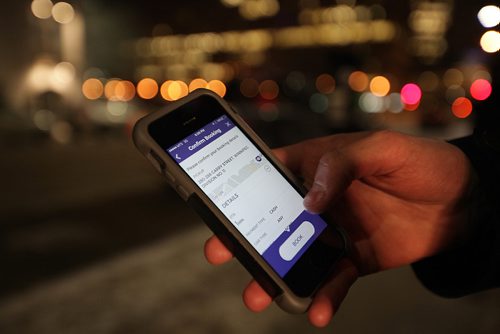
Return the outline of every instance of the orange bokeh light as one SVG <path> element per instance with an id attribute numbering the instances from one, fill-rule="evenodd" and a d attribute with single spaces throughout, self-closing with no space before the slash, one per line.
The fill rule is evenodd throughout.
<path id="1" fill-rule="evenodd" d="M 324 73 L 324 74 L 319 75 L 316 80 L 315 84 L 318 91 L 324 94 L 328 94 L 332 93 L 335 89 L 335 79 L 329 74 Z"/>
<path id="2" fill-rule="evenodd" d="M 155 97 L 158 93 L 159 88 L 157 82 L 153 79 L 149 78 L 145 78 L 141 80 L 140 80 L 138 84 L 137 85 L 137 93 L 141 98 L 146 99 L 151 99 Z"/>
<path id="3" fill-rule="evenodd" d="M 390 89 L 390 83 L 388 79 L 386 77 L 382 76 L 375 76 L 370 82 L 370 91 L 376 96 L 382 97 L 387 95 L 389 93 Z"/>
<path id="4" fill-rule="evenodd" d="M 207 88 L 211 90 L 217 94 L 221 97 L 224 97 L 226 93 L 227 90 L 225 85 L 222 81 L 218 80 L 212 80 L 207 84 Z"/>
<path id="5" fill-rule="evenodd" d="M 266 80 L 262 82 L 261 82 L 259 86 L 259 91 L 262 97 L 263 98 L 267 100 L 273 100 L 277 98 L 279 94 L 279 87 L 277 83 L 273 80 Z"/>
<path id="6" fill-rule="evenodd" d="M 162 84 L 160 91 L 161 95 L 165 100 L 170 101 L 175 101 L 185 96 L 189 93 L 189 89 L 188 85 L 184 82 L 179 80 L 175 81 L 169 80 Z"/>
<path id="7" fill-rule="evenodd" d="M 348 79 L 348 83 L 352 90 L 356 91 L 357 92 L 362 92 L 366 90 L 368 86 L 369 82 L 369 78 L 368 78 L 367 74 L 361 71 L 355 71 L 350 74 Z"/>
<path id="8" fill-rule="evenodd" d="M 120 81 L 116 79 L 111 79 L 105 84 L 104 89 L 104 94 L 107 99 L 111 101 L 118 101 L 118 97 L 116 95 L 116 88 Z"/>
<path id="9" fill-rule="evenodd" d="M 85 80 L 83 84 L 82 85 L 82 92 L 85 97 L 90 100 L 96 100 L 100 98 L 103 94 L 104 92 L 104 86 L 100 80 L 95 78 L 90 78 L 86 80 Z"/>
<path id="10" fill-rule="evenodd" d="M 201 78 L 197 78 L 193 80 L 192 80 L 190 84 L 189 85 L 189 92 L 192 92 L 197 89 L 202 88 L 207 88 L 207 81 Z"/>
<path id="11" fill-rule="evenodd" d="M 125 80 L 119 82 L 118 83 L 115 87 L 114 92 L 115 97 L 119 100 L 127 102 L 133 99 L 135 95 L 135 87 L 133 83 L 129 81 Z"/>
<path id="12" fill-rule="evenodd" d="M 472 107 L 472 102 L 467 98 L 463 97 L 459 97 L 453 102 L 452 107 L 452 111 L 455 116 L 459 118 L 465 118 L 469 116 L 472 112 L 473 106 Z"/>

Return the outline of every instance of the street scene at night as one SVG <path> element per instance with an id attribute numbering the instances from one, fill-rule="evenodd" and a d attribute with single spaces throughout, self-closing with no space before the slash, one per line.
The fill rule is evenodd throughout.
<path id="1" fill-rule="evenodd" d="M 0 333 L 322 333 L 498 333 L 500 328 L 499 220 L 498 173 L 500 145 L 499 87 L 500 9 L 495 1 L 439 0 L 278 0 L 96 1 L 25 0 L 4 2 L 0 17 L 0 147 L 3 157 L 0 167 L 0 264 Z M 355 273 L 345 290 L 331 284 L 333 321 L 314 322 L 315 301 L 308 314 L 287 314 L 274 303 L 260 313 L 240 296 L 252 277 L 238 261 L 217 261 L 209 254 L 228 250 L 203 246 L 213 234 L 200 217 L 135 148 L 132 135 L 136 121 L 179 101 L 199 89 L 206 89 L 226 101 L 271 149 L 332 135 L 330 155 L 317 155 L 326 141 L 311 141 L 298 148 L 301 163 L 283 162 L 312 190 L 322 189 L 333 204 L 327 208 L 332 222 L 341 226 L 353 243 L 347 257 Z M 318 169 L 327 164 L 346 179 L 331 187 L 346 193 L 330 195 Z M 386 235 L 408 210 L 421 220 Z M 405 173 L 394 175 L 397 165 L 380 162 L 391 154 L 404 156 Z M 364 210 L 357 211 L 355 205 L 374 205 L 367 210 L 376 224 L 360 227 Z M 355 191 L 375 187 L 386 196 L 376 201 Z M 438 228 L 429 225 L 444 215 L 448 224 Z M 380 215 L 394 196 L 398 204 Z M 411 150 L 395 149 L 398 143 L 409 143 Z M 448 141 L 473 135 L 476 141 Z M 407 183 L 394 190 L 389 185 L 400 180 Z M 437 194 L 451 198 L 445 205 Z M 395 224 L 377 225 L 386 218 Z M 353 153 L 364 142 L 369 146 Z M 420 170 L 423 177 L 411 179 Z"/>

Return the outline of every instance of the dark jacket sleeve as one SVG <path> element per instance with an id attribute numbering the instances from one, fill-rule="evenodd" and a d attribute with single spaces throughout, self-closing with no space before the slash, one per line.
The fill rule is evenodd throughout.
<path id="1" fill-rule="evenodd" d="M 469 229 L 464 242 L 455 248 L 413 264 L 413 268 L 420 281 L 429 289 L 439 295 L 447 297 L 459 297 L 491 288 L 500 287 L 500 132 L 478 129 L 473 136 L 460 139 L 450 142 L 458 147 L 468 156 L 476 176 L 470 201 Z"/>

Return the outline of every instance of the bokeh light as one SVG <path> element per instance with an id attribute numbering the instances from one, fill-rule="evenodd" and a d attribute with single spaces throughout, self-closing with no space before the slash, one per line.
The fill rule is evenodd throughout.
<path id="1" fill-rule="evenodd" d="M 309 104 L 311 110 L 317 113 L 323 113 L 327 111 L 328 110 L 329 102 L 328 98 L 326 95 L 319 93 L 315 93 L 310 97 Z"/>
<path id="2" fill-rule="evenodd" d="M 212 80 L 207 84 L 207 88 L 211 90 L 217 94 L 221 97 L 224 97 L 226 93 L 227 89 L 225 85 L 222 81 L 218 80 Z"/>
<path id="3" fill-rule="evenodd" d="M 426 71 L 422 73 L 421 73 L 418 79 L 418 83 L 422 90 L 428 92 L 434 91 L 438 88 L 439 84 L 439 78 L 436 73 L 435 73 L 431 71 Z"/>
<path id="4" fill-rule="evenodd" d="M 140 80 L 137 85 L 137 92 L 138 96 L 144 99 L 151 99 L 155 97 L 158 93 L 158 86 L 157 82 L 153 79 L 149 78 L 145 78 L 141 80 Z"/>
<path id="5" fill-rule="evenodd" d="M 104 86 L 100 80 L 95 78 L 90 78 L 86 80 L 85 80 L 83 84 L 82 85 L 82 92 L 85 97 L 90 100 L 96 100 L 100 98 L 103 94 L 104 92 Z"/>
<path id="6" fill-rule="evenodd" d="M 53 83 L 57 84 L 66 85 L 72 82 L 75 77 L 76 72 L 75 68 L 71 63 L 67 62 L 60 62 L 54 67 L 52 75 L 52 79 Z"/>
<path id="7" fill-rule="evenodd" d="M 329 74 L 325 73 L 320 75 L 316 78 L 315 84 L 318 91 L 324 94 L 330 94 L 334 92 L 335 88 L 335 79 Z"/>
<path id="8" fill-rule="evenodd" d="M 127 102 L 133 99 L 135 95 L 135 87 L 133 83 L 129 81 L 125 80 L 123 80 L 118 82 L 114 88 L 114 94 L 115 96 L 118 100 Z"/>
<path id="9" fill-rule="evenodd" d="M 477 16 L 480 23 L 486 28 L 492 28 L 496 26 L 500 23 L 500 8 L 494 5 L 487 5 L 489 6 L 485 6 L 479 11 Z"/>
<path id="10" fill-rule="evenodd" d="M 189 88 L 189 92 L 192 92 L 197 89 L 203 88 L 207 88 L 207 81 L 201 78 L 196 78 L 191 81 L 188 87 Z"/>
<path id="11" fill-rule="evenodd" d="M 52 13 L 53 4 L 52 1 L 48 0 L 34 0 L 31 5 L 31 9 L 34 16 L 40 19 L 46 19 L 51 17 Z"/>
<path id="12" fill-rule="evenodd" d="M 257 96 L 259 92 L 259 84 L 256 79 L 250 78 L 246 78 L 241 82 L 240 86 L 240 90 L 242 95 L 248 98 L 253 98 Z"/>
<path id="13" fill-rule="evenodd" d="M 118 101 L 118 97 L 116 95 L 116 88 L 120 81 L 121 80 L 115 79 L 110 79 L 105 85 L 104 90 L 104 94 L 107 99 L 111 101 Z"/>
<path id="14" fill-rule="evenodd" d="M 366 90 L 368 86 L 369 82 L 369 79 L 367 74 L 361 71 L 355 71 L 350 74 L 348 78 L 348 83 L 352 90 L 356 91 L 357 92 L 362 92 Z"/>
<path id="15" fill-rule="evenodd" d="M 377 96 L 369 92 L 364 92 L 366 93 L 361 94 L 359 101 L 359 105 L 361 109 L 362 110 L 368 113 L 378 113 L 383 111 L 384 105 L 384 101 L 383 97 Z"/>
<path id="16" fill-rule="evenodd" d="M 262 97 L 263 98 L 267 100 L 273 100 L 277 98 L 279 94 L 279 87 L 277 83 L 273 80 L 265 80 L 259 84 L 259 91 Z"/>
<path id="17" fill-rule="evenodd" d="M 291 71 L 287 76 L 285 80 L 286 85 L 295 93 L 300 92 L 305 87 L 306 83 L 306 79 L 303 73 L 298 71 Z"/>
<path id="18" fill-rule="evenodd" d="M 479 101 L 481 101 L 485 100 L 490 96 L 492 92 L 492 88 L 491 83 L 484 79 L 477 79 L 471 84 L 470 91 L 471 96 L 475 99 Z"/>
<path id="19" fill-rule="evenodd" d="M 490 53 L 494 53 L 499 51 L 500 47 L 500 33 L 496 31 L 491 30 L 486 32 L 482 35 L 480 42 L 481 47 L 485 52 Z"/>
<path id="20" fill-rule="evenodd" d="M 175 80 L 177 81 L 168 81 L 166 82 L 162 85 L 161 94 L 163 98 L 169 101 L 175 101 L 185 96 L 189 93 L 189 89 L 188 85 L 184 82 L 180 80 Z"/>
<path id="21" fill-rule="evenodd" d="M 74 18 L 75 14 L 73 7 L 69 3 L 63 2 L 57 2 L 52 8 L 52 15 L 55 21 L 62 24 L 66 24 L 71 22 Z"/>
<path id="22" fill-rule="evenodd" d="M 404 85 L 402 89 L 401 90 L 401 99 L 404 104 L 414 105 L 415 104 L 419 103 L 420 100 L 422 96 L 422 92 L 419 86 L 413 83 L 409 83 L 405 85 Z"/>
<path id="23" fill-rule="evenodd" d="M 468 98 L 464 97 L 459 97 L 453 102 L 452 107 L 452 111 L 454 115 L 458 118 L 467 118 L 472 112 L 473 107 L 471 102 Z"/>
<path id="24" fill-rule="evenodd" d="M 392 93 L 387 96 L 385 101 L 386 103 L 386 107 L 390 112 L 395 113 L 401 113 L 404 107 L 404 103 L 402 101 L 401 94 L 397 93 Z"/>
<path id="25" fill-rule="evenodd" d="M 443 81 L 446 87 L 449 87 L 453 85 L 462 85 L 462 84 L 464 80 L 464 75 L 461 70 L 454 68 L 450 68 L 452 69 L 449 69 L 445 72 L 443 77 Z"/>
<path id="26" fill-rule="evenodd" d="M 382 76 L 375 76 L 370 82 L 370 90 L 373 95 L 381 97 L 385 96 L 389 93 L 390 89 L 390 83 L 388 79 L 386 77 Z"/>

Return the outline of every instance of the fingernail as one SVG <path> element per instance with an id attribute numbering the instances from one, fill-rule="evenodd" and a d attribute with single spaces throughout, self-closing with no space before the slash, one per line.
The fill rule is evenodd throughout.
<path id="1" fill-rule="evenodd" d="M 313 186 L 304 199 L 304 206 L 309 210 L 310 207 L 321 201 L 321 200 L 325 195 L 325 193 L 321 186 L 314 184 Z"/>

